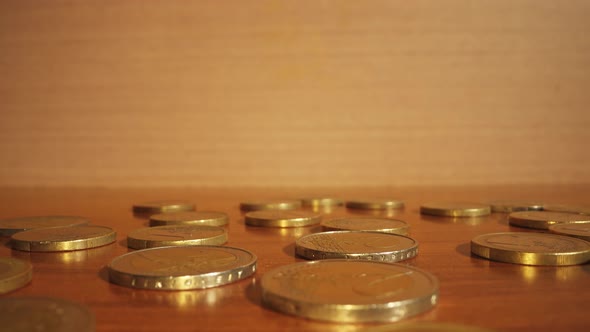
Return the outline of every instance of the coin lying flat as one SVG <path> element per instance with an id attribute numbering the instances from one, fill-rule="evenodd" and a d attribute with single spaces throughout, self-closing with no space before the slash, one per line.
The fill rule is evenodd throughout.
<path id="1" fill-rule="evenodd" d="M 246 213 L 245 218 L 245 224 L 252 226 L 277 227 L 297 227 L 318 224 L 321 220 L 321 215 L 319 214 L 307 211 L 283 210 L 263 210 L 259 211 L 254 211 Z"/>
<path id="2" fill-rule="evenodd" d="M 548 211 L 557 212 L 561 212 L 574 213 L 581 214 L 590 215 L 590 206 L 586 206 L 566 205 L 545 205 L 543 209 L 543 210 Z"/>
<path id="3" fill-rule="evenodd" d="M 24 286 L 30 282 L 32 278 L 32 265 L 28 262 L 19 259 L 7 257 L 0 257 L 0 294 L 2 294 L 15 290 Z"/>
<path id="4" fill-rule="evenodd" d="M 28 331 L 49 331 L 72 332 L 88 332 L 95 331 L 95 319 L 93 314 L 85 306 L 61 299 L 54 298 L 32 297 L 11 297 L 0 299 L 0 320 L 2 324 L 1 330 L 6 331 L 21 332 Z"/>
<path id="5" fill-rule="evenodd" d="M 590 222 L 590 216 L 573 213 L 542 211 L 522 211 L 511 213 L 508 218 L 510 225 L 531 228 L 547 230 L 552 224 L 569 223 L 586 223 Z"/>
<path id="6" fill-rule="evenodd" d="M 488 215 L 491 213 L 491 209 L 490 205 L 464 202 L 436 202 L 424 204 L 420 207 L 420 213 L 423 214 L 438 216 L 459 217 L 471 217 Z"/>
<path id="7" fill-rule="evenodd" d="M 364 322 L 388 322 L 397 321 L 429 310 L 437 303 L 439 286 L 437 278 L 425 271 L 405 265 L 367 261 L 345 260 L 327 260 L 297 263 L 279 267 L 264 274 L 261 281 L 262 301 L 265 306 L 283 313 L 319 320 L 347 323 Z"/>
<path id="8" fill-rule="evenodd" d="M 299 200 L 270 200 L 266 201 L 256 201 L 244 202 L 240 203 L 240 210 L 245 211 L 272 210 L 291 210 L 298 209 L 302 207 L 302 202 Z"/>
<path id="9" fill-rule="evenodd" d="M 495 330 L 473 326 L 452 323 L 432 322 L 412 322 L 410 323 L 398 323 L 390 325 L 371 327 L 372 328 L 363 329 L 363 332 L 434 332 L 492 332 Z"/>
<path id="10" fill-rule="evenodd" d="M 555 224 L 550 226 L 549 229 L 552 233 L 555 233 L 560 235 L 571 236 L 579 238 L 590 242 L 590 223 L 569 223 L 567 224 Z"/>
<path id="11" fill-rule="evenodd" d="M 365 231 L 333 231 L 329 232 L 316 233 L 303 236 L 296 240 L 295 247 L 296 254 L 302 257 L 313 260 L 320 259 L 334 259 L 338 258 L 357 259 L 391 262 L 401 261 L 416 256 L 418 249 L 418 243 L 414 239 L 397 234 Z"/>
<path id="12" fill-rule="evenodd" d="M 503 233 L 493 233 L 481 235 L 474 238 L 471 242 L 471 252 L 476 255 L 492 260 L 510 263 L 529 265 L 569 265 L 582 264 L 590 260 L 590 243 L 581 239 L 553 234 L 524 232 L 505 232 Z"/>
<path id="13" fill-rule="evenodd" d="M 302 206 L 307 207 L 326 207 L 341 206 L 345 203 L 341 200 L 336 198 L 322 197 L 317 197 L 313 198 L 305 198 L 301 199 L 302 205 Z"/>
<path id="14" fill-rule="evenodd" d="M 194 203 L 189 202 L 180 200 L 165 200 L 161 201 L 157 201 L 140 203 L 133 205 L 133 212 L 139 214 L 151 214 L 164 213 L 184 211 L 194 211 L 196 207 Z"/>
<path id="15" fill-rule="evenodd" d="M 25 231 L 14 234 L 11 238 L 11 244 L 13 249 L 25 251 L 67 251 L 94 248 L 112 243 L 116 240 L 116 234 L 114 230 L 108 227 L 87 225 L 89 226 L 84 226 L 53 228 L 44 228 Z"/>
<path id="16" fill-rule="evenodd" d="M 0 220 L 0 236 L 9 236 L 18 232 L 32 229 L 41 228 L 77 226 L 89 224 L 89 222 L 86 218 L 75 216 L 32 216 L 30 217 L 24 217 Z"/>
<path id="17" fill-rule="evenodd" d="M 145 249 L 122 255 L 112 260 L 108 266 L 110 282 L 128 287 L 163 290 L 177 290 L 200 289 L 215 287 L 238 281 L 252 275 L 256 269 L 256 256 L 245 250 L 237 248 L 214 246 L 176 246 Z"/>
<path id="18" fill-rule="evenodd" d="M 220 245 L 226 243 L 228 238 L 227 233 L 223 228 L 215 226 L 185 225 L 172 225 L 168 226 L 162 226 L 141 228 L 131 231 L 128 235 L 127 241 L 128 247 L 135 249 L 141 249 L 166 246 L 183 245 Z"/>
<path id="19" fill-rule="evenodd" d="M 190 225 L 222 226 L 228 224 L 229 218 L 226 213 L 213 211 L 183 211 L 179 212 L 174 212 L 157 214 L 150 216 L 150 226 L 180 225 Z"/>
<path id="20" fill-rule="evenodd" d="M 492 212 L 508 213 L 512 212 L 521 211 L 538 211 L 543 210 L 543 204 L 536 202 L 527 202 L 515 200 L 504 200 L 502 201 L 496 201 L 490 202 Z"/>
<path id="21" fill-rule="evenodd" d="M 405 221 L 388 218 L 370 217 L 351 217 L 349 218 L 335 219 L 324 221 L 322 222 L 322 226 L 325 231 L 342 230 L 373 231 L 384 232 L 404 235 L 408 235 L 409 226 Z"/>
<path id="22" fill-rule="evenodd" d="M 398 209 L 404 207 L 404 202 L 400 200 L 396 199 L 360 199 L 358 200 L 351 200 L 346 202 L 345 206 L 350 209 L 373 210 Z"/>

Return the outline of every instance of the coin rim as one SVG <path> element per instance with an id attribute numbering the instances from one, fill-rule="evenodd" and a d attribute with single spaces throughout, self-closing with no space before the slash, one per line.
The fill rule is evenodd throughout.
<path id="1" fill-rule="evenodd" d="M 177 212 L 162 213 L 155 214 L 150 217 L 149 223 L 150 227 L 164 226 L 179 225 L 192 225 L 215 226 L 223 226 L 229 224 L 229 217 L 227 213 L 218 211 L 175 211 Z M 196 214 L 203 213 L 215 213 L 219 215 L 218 217 L 208 218 L 194 218 L 189 220 L 177 221 L 168 221 L 157 218 L 162 218 L 162 216 L 168 216 L 178 212 L 179 213 L 192 212 Z"/>
<path id="2" fill-rule="evenodd" d="M 8 261 L 14 261 L 22 265 L 18 270 L 13 269 L 9 271 L 7 276 L 3 278 L 0 278 L 0 294 L 5 294 L 10 292 L 21 288 L 28 284 L 32 279 L 32 263 L 19 259 L 11 257 L 0 257 L 0 262 L 1 260 Z"/>
<path id="3" fill-rule="evenodd" d="M 166 201 L 157 201 L 138 203 L 133 205 L 132 209 L 134 213 L 138 214 L 159 213 L 157 214 L 174 212 L 191 211 L 196 211 L 196 204 L 185 201 L 180 200 L 175 203 L 167 205 L 159 206 L 149 205 L 152 204 L 156 204 L 161 203 Z"/>
<path id="4" fill-rule="evenodd" d="M 275 200 L 261 201 L 241 202 L 239 207 L 241 211 L 246 212 L 256 211 L 263 210 L 293 210 L 298 209 L 302 207 L 302 202 L 299 200 L 293 200 L 287 199 L 285 200 Z"/>
<path id="5" fill-rule="evenodd" d="M 0 220 L 0 236 L 11 236 L 19 232 L 36 229 L 48 228 L 71 227 L 82 226 L 90 224 L 90 220 L 87 218 L 79 216 L 57 215 L 49 215 L 47 216 L 36 216 L 20 217 L 4 219 Z M 81 222 L 68 225 L 44 226 L 40 227 L 24 228 L 6 228 L 2 226 L 2 221 L 11 221 L 31 219 L 32 218 L 77 218 L 81 219 Z"/>
<path id="6" fill-rule="evenodd" d="M 394 199 L 376 199 L 374 200 L 350 200 L 345 202 L 345 207 L 349 209 L 364 210 L 379 210 L 396 209 L 400 209 L 404 207 L 406 203 L 402 200 Z"/>
<path id="7" fill-rule="evenodd" d="M 508 201 L 493 201 L 488 204 L 491 206 L 491 212 L 504 213 L 508 213 L 526 211 L 544 211 L 544 204 L 539 202 L 530 204 L 532 202 L 526 202 L 512 201 L 506 200 Z M 521 203 L 528 203 L 526 204 L 519 204 Z"/>
<path id="8" fill-rule="evenodd" d="M 389 233 L 407 236 L 409 232 L 410 225 L 406 222 L 402 220 L 398 219 L 389 218 L 381 217 L 347 217 L 345 218 L 330 219 L 321 222 L 322 230 L 329 231 L 339 231 L 343 230 L 358 231 L 373 231 L 380 232 Z M 327 226 L 326 223 L 336 222 L 344 220 L 351 220 L 360 219 L 358 220 L 367 219 L 372 219 L 402 222 L 405 226 L 394 228 L 368 229 L 363 229 L 363 230 L 347 228 L 341 228 L 333 226 Z"/>
<path id="9" fill-rule="evenodd" d="M 134 249 L 142 249 L 168 246 L 191 245 L 222 245 L 228 241 L 228 233 L 224 228 L 216 226 L 198 225 L 168 225 L 164 226 L 148 227 L 135 229 L 128 233 L 127 238 L 127 247 Z M 178 227 L 180 226 L 191 226 L 197 228 L 209 228 L 212 230 L 219 230 L 223 233 L 213 236 L 200 238 L 177 240 L 156 240 L 138 237 L 135 233 L 142 231 L 156 229 Z"/>
<path id="10" fill-rule="evenodd" d="M 488 205 L 479 203 L 459 202 L 429 202 L 431 203 L 422 204 L 420 207 L 420 213 L 422 214 L 435 216 L 454 217 L 474 217 L 490 215 L 491 213 L 491 205 Z M 427 206 L 430 205 L 435 205 L 438 204 L 462 204 L 478 206 L 479 207 L 467 208 L 446 208 Z"/>
<path id="11" fill-rule="evenodd" d="M 582 214 L 572 213 L 566 212 L 544 211 L 519 211 L 508 214 L 508 221 L 510 225 L 514 226 L 527 228 L 545 230 L 549 230 L 550 225 L 561 224 L 586 223 L 590 223 L 590 216 Z M 556 221 L 549 218 L 544 220 L 534 219 L 528 219 L 523 217 L 515 216 L 513 215 L 520 212 L 524 212 L 528 213 L 533 212 L 556 213 L 566 214 L 570 214 L 573 216 L 588 216 L 588 220 L 561 221 Z"/>
<path id="12" fill-rule="evenodd" d="M 345 202 L 341 199 L 329 197 L 319 197 L 315 198 L 302 198 L 301 201 L 303 207 L 330 207 L 343 206 Z"/>
<path id="13" fill-rule="evenodd" d="M 549 226 L 549 231 L 554 234 L 559 235 L 573 237 L 584 240 L 590 242 L 590 234 L 586 235 L 574 234 L 570 232 L 564 232 L 560 230 L 558 230 L 559 227 L 566 226 L 579 225 L 586 224 L 590 224 L 590 223 L 583 223 L 579 222 L 581 223 L 562 223 L 554 224 Z"/>
<path id="14" fill-rule="evenodd" d="M 31 232 L 38 232 L 46 230 L 46 228 L 31 229 L 31 230 L 15 233 L 11 238 L 11 247 L 16 250 L 34 252 L 55 252 L 72 251 L 99 247 L 110 244 L 116 241 L 117 233 L 111 228 L 107 226 L 93 225 L 88 225 L 84 226 L 64 227 L 65 228 L 72 228 L 89 227 L 102 228 L 111 232 L 103 234 L 95 236 L 73 240 L 54 240 L 50 241 L 42 240 L 31 240 L 33 241 L 18 239 L 18 237 Z M 57 227 L 53 227 L 49 229 L 54 229 Z"/>
<path id="15" fill-rule="evenodd" d="M 316 213 L 310 213 L 306 211 L 300 211 L 308 214 L 308 216 L 288 218 L 273 218 L 257 217 L 252 215 L 260 212 L 271 211 L 273 210 L 260 210 L 256 211 L 250 211 L 245 214 L 244 218 L 245 224 L 250 226 L 271 227 L 285 228 L 306 226 L 315 225 L 320 223 L 323 215 Z"/>

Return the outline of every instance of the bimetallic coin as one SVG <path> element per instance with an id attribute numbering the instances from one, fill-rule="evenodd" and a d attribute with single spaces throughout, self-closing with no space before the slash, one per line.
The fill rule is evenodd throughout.
<path id="1" fill-rule="evenodd" d="M 511 213 L 508 218 L 510 225 L 530 228 L 547 230 L 552 224 L 569 223 L 590 223 L 590 216 L 573 213 L 542 211 L 521 211 Z"/>
<path id="2" fill-rule="evenodd" d="M 41 228 L 62 227 L 86 225 L 90 222 L 86 218 L 75 216 L 32 216 L 30 217 L 24 217 L 0 220 L 0 236 L 9 236 L 18 232 L 32 229 Z"/>
<path id="3" fill-rule="evenodd" d="M 4 294 L 22 287 L 29 283 L 32 278 L 32 265 L 28 262 L 18 259 L 7 257 L 0 257 L 0 294 Z"/>
<path id="4" fill-rule="evenodd" d="M 543 210 L 543 204 L 536 202 L 526 202 L 514 200 L 515 201 L 507 200 L 505 201 L 494 201 L 490 203 L 491 208 L 492 212 L 508 213 L 512 212 L 521 211 L 538 211 Z"/>
<path id="5" fill-rule="evenodd" d="M 332 231 L 306 235 L 296 240 L 296 254 L 302 257 L 313 260 L 322 259 L 334 259 L 338 258 L 372 260 L 374 261 L 395 262 L 411 258 L 417 255 L 418 247 L 418 243 L 414 239 L 397 234 L 365 231 Z"/>
<path id="6" fill-rule="evenodd" d="M 404 208 L 404 202 L 400 200 L 396 199 L 361 199 L 359 200 L 351 200 L 346 202 L 345 206 L 350 209 L 375 210 L 395 209 Z"/>
<path id="7" fill-rule="evenodd" d="M 109 280 L 113 283 L 128 287 L 161 290 L 177 290 L 200 289 L 215 287 L 238 281 L 252 275 L 256 269 L 256 256 L 245 250 L 237 248 L 216 246 L 176 246 L 145 249 L 122 255 L 112 260 L 108 266 L 109 274 Z"/>
<path id="8" fill-rule="evenodd" d="M 187 225 L 172 225 L 168 226 L 162 226 L 141 228 L 132 231 L 128 234 L 127 243 L 128 247 L 135 249 L 141 249 L 166 246 L 191 245 L 220 245 L 226 243 L 228 238 L 227 233 L 224 228 L 213 226 Z"/>
<path id="9" fill-rule="evenodd" d="M 277 227 L 297 227 L 318 224 L 321 220 L 321 215 L 319 214 L 307 211 L 281 210 L 263 210 L 259 211 L 254 211 L 246 213 L 245 218 L 245 224 L 252 226 Z"/>
<path id="10" fill-rule="evenodd" d="M 299 200 L 270 200 L 266 201 L 258 201 L 244 202 L 240 203 L 240 210 L 245 211 L 272 210 L 291 210 L 298 209 L 302 207 L 302 202 Z"/>
<path id="11" fill-rule="evenodd" d="M 323 198 L 318 197 L 314 198 L 305 198 L 301 199 L 302 205 L 302 206 L 307 207 L 326 207 L 341 206 L 345 203 L 342 200 L 334 198 Z"/>
<path id="12" fill-rule="evenodd" d="M 67 251 L 94 248 L 112 243 L 116 240 L 116 234 L 114 230 L 108 227 L 91 225 L 85 226 L 35 229 L 17 233 L 11 236 L 11 244 L 13 249 L 25 251 Z"/>
<path id="13" fill-rule="evenodd" d="M 437 278 L 425 271 L 405 265 L 367 261 L 345 260 L 327 260 L 297 263 L 279 267 L 264 274 L 261 281 L 262 301 L 265 306 L 280 312 L 312 319 L 345 323 L 370 322 L 393 322 L 425 312 L 435 306 L 438 300 L 439 284 Z"/>
<path id="14" fill-rule="evenodd" d="M 228 224 L 229 218 L 226 213 L 213 211 L 183 211 L 181 212 L 173 212 L 154 215 L 150 216 L 150 226 L 182 225 L 192 225 L 215 226 L 222 226 Z"/>
<path id="15" fill-rule="evenodd" d="M 180 200 L 166 200 L 162 201 L 145 202 L 133 205 L 133 212 L 139 214 L 149 214 L 166 213 L 184 211 L 194 211 L 196 207 L 194 203 L 189 202 Z"/>
<path id="16" fill-rule="evenodd" d="M 566 205 L 545 205 L 542 210 L 556 212 L 561 212 L 574 213 L 581 214 L 590 215 L 590 206 L 586 206 Z"/>
<path id="17" fill-rule="evenodd" d="M 576 237 L 590 242 L 590 223 L 569 223 L 567 224 L 555 224 L 550 226 L 549 229 L 551 232 L 562 235 Z"/>
<path id="18" fill-rule="evenodd" d="M 505 232 L 503 233 L 494 233 L 481 235 L 474 238 L 471 242 L 471 252 L 476 255 L 492 260 L 510 263 L 529 265 L 569 265 L 582 264 L 590 260 L 590 243 L 581 239 L 553 234 L 525 232 Z"/>
<path id="19" fill-rule="evenodd" d="M 34 297 L 12 297 L 0 299 L 0 318 L 2 331 L 20 332 L 37 331 L 83 332 L 88 332 L 95 331 L 95 319 L 93 314 L 85 306 L 61 299 L 54 298 Z"/>
<path id="20" fill-rule="evenodd" d="M 403 235 L 407 235 L 409 230 L 409 226 L 405 221 L 388 218 L 370 217 L 352 217 L 348 218 L 327 220 L 322 222 L 322 226 L 325 231 L 342 230 L 370 231 L 374 231 L 398 234 Z"/>
<path id="21" fill-rule="evenodd" d="M 423 214 L 438 216 L 459 217 L 471 217 L 488 215 L 491 213 L 491 209 L 490 205 L 464 202 L 436 202 L 424 204 L 420 207 L 420 213 Z"/>

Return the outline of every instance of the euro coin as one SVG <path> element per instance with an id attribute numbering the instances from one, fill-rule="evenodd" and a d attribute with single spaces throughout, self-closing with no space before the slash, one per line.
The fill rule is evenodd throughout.
<path id="1" fill-rule="evenodd" d="M 508 218 L 510 225 L 522 227 L 547 230 L 551 225 L 563 223 L 586 223 L 590 222 L 590 216 L 573 213 L 542 211 L 522 211 L 511 213 Z"/>
<path id="2" fill-rule="evenodd" d="M 254 201 L 244 202 L 240 203 L 240 210 L 245 211 L 272 210 L 291 210 L 298 209 L 302 207 L 302 202 L 299 200 L 269 200 L 265 201 Z"/>
<path id="3" fill-rule="evenodd" d="M 424 204 L 420 207 L 420 213 L 423 214 L 438 216 L 457 217 L 472 217 L 488 215 L 491 213 L 491 206 L 489 205 L 475 203 L 461 202 L 436 202 Z"/>
<path id="4" fill-rule="evenodd" d="M 304 207 L 328 207 L 341 206 L 345 203 L 341 200 L 336 198 L 321 197 L 317 197 L 315 198 L 305 198 L 301 199 L 302 205 Z"/>
<path id="5" fill-rule="evenodd" d="M 200 289 L 215 287 L 238 281 L 250 276 L 255 272 L 257 259 L 255 255 L 245 250 L 237 248 L 216 246 L 176 246 L 172 247 L 163 247 L 140 250 L 125 254 L 112 260 L 108 266 L 109 274 L 109 280 L 113 283 L 128 287 L 161 290 L 177 290 Z"/>
<path id="6" fill-rule="evenodd" d="M 326 260 L 323 261 L 302 262 L 279 267 L 264 274 L 261 281 L 262 303 L 273 310 L 292 315 L 318 320 L 346 323 L 385 322 L 393 322 L 425 312 L 435 306 L 438 300 L 439 283 L 436 277 L 425 271 L 406 265 L 367 261 L 345 260 Z"/>
<path id="7" fill-rule="evenodd" d="M 490 202 L 491 210 L 493 212 L 507 213 L 519 211 L 538 211 L 543 210 L 543 204 L 536 202 L 527 202 L 515 200 L 514 201 L 510 200 L 504 200 L 502 201 L 496 201 Z"/>
<path id="8" fill-rule="evenodd" d="M 116 239 L 116 234 L 114 230 L 108 227 L 87 225 L 89 226 L 84 226 L 53 228 L 44 228 L 25 231 L 14 234 L 11 238 L 11 244 L 13 249 L 25 251 L 67 251 L 93 248 L 113 243 Z"/>
<path id="9" fill-rule="evenodd" d="M 528 265 L 569 265 L 582 264 L 590 260 L 590 243 L 581 239 L 553 234 L 525 232 L 506 232 L 502 233 L 494 233 L 481 235 L 474 238 L 471 242 L 471 253 L 491 260 L 509 263 Z"/>
<path id="10" fill-rule="evenodd" d="M 40 228 L 62 227 L 86 225 L 90 222 L 86 218 L 75 216 L 32 216 L 30 217 L 23 217 L 0 220 L 0 236 L 9 236 L 18 232 Z"/>
<path id="11" fill-rule="evenodd" d="M 549 229 L 552 233 L 554 233 L 567 236 L 571 236 L 579 238 L 590 242 L 590 223 L 570 223 L 568 224 L 555 224 L 550 226 Z"/>
<path id="12" fill-rule="evenodd" d="M 227 233 L 224 228 L 213 226 L 187 225 L 172 225 L 168 226 L 162 226 L 141 228 L 131 231 L 128 235 L 127 241 L 128 247 L 135 249 L 141 249 L 166 246 L 191 245 L 220 245 L 226 243 L 228 238 Z"/>
<path id="13" fill-rule="evenodd" d="M 411 258 L 417 255 L 418 247 L 418 243 L 413 239 L 402 235 L 387 233 L 363 231 L 333 231 L 329 232 L 316 233 L 303 236 L 296 240 L 295 247 L 296 254 L 310 260 L 343 258 L 350 259 L 358 259 L 389 262 L 395 262 Z"/>
<path id="14" fill-rule="evenodd" d="M 194 203 L 189 202 L 180 200 L 165 200 L 159 201 L 146 202 L 133 205 L 133 212 L 139 214 L 151 214 L 166 213 L 184 211 L 194 211 L 196 207 Z"/>
<path id="15" fill-rule="evenodd" d="M 548 211 L 557 212 L 561 212 L 574 213 L 581 214 L 590 215 L 590 208 L 589 206 L 567 205 L 545 205 L 543 209 L 543 210 Z"/>
<path id="16" fill-rule="evenodd" d="M 30 282 L 32 278 L 32 265 L 28 262 L 18 259 L 7 257 L 0 257 L 0 294 L 7 293 L 20 288 L 24 286 Z"/>
<path id="17" fill-rule="evenodd" d="M 277 227 L 297 227 L 318 224 L 321 220 L 321 216 L 322 215 L 307 211 L 301 211 L 287 210 L 283 211 L 279 210 L 263 210 L 259 211 L 254 211 L 246 213 L 245 218 L 245 224 L 252 226 Z"/>
<path id="18" fill-rule="evenodd" d="M 181 212 L 175 212 L 158 214 L 150 216 L 150 226 L 182 225 L 192 225 L 215 226 L 222 226 L 228 224 L 229 218 L 226 213 L 213 211 L 183 211 Z"/>
<path id="19" fill-rule="evenodd" d="M 368 231 L 374 231 L 391 233 L 403 235 L 407 235 L 409 230 L 409 226 L 405 221 L 388 218 L 370 217 L 351 217 L 349 218 L 335 219 L 324 221 L 322 222 L 322 226 L 325 231 L 345 230 Z"/>
<path id="20" fill-rule="evenodd" d="M 399 209 L 404 207 L 404 202 L 400 200 L 396 199 L 360 199 L 358 200 L 351 200 L 346 202 L 345 206 L 350 209 L 371 210 Z"/>

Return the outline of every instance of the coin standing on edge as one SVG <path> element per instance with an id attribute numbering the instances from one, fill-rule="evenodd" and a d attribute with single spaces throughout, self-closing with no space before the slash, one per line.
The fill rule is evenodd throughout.
<path id="1" fill-rule="evenodd" d="M 150 226 L 182 225 L 192 225 L 215 226 L 223 226 L 228 224 L 229 218 L 226 213 L 214 211 L 182 211 L 180 212 L 174 212 L 157 214 L 150 216 Z"/>
<path id="2" fill-rule="evenodd" d="M 438 300 L 439 283 L 436 277 L 425 271 L 405 265 L 368 261 L 342 260 L 326 260 L 324 261 L 301 262 L 279 267 L 264 274 L 261 281 L 262 303 L 273 310 L 292 315 L 318 320 L 346 323 L 375 322 L 393 322 L 425 312 L 435 306 Z"/>
<path id="3" fill-rule="evenodd" d="M 173 247 L 163 247 L 139 250 L 114 258 L 108 266 L 109 274 L 109 280 L 113 283 L 128 287 L 137 288 L 163 290 L 182 290 L 210 288 L 232 283 L 250 276 L 255 272 L 257 259 L 255 255 L 243 249 L 217 246 L 177 246 Z"/>
<path id="4" fill-rule="evenodd" d="M 347 218 L 327 220 L 322 222 L 322 226 L 325 231 L 344 230 L 369 231 L 374 231 L 398 234 L 401 235 L 407 235 L 409 231 L 409 226 L 405 221 L 390 218 L 368 217 L 351 217 Z"/>
<path id="5" fill-rule="evenodd" d="M 301 199 L 302 205 L 304 207 L 328 207 L 341 206 L 345 203 L 341 200 L 336 198 L 322 197 L 317 197 L 315 198 L 305 198 Z"/>
<path id="6" fill-rule="evenodd" d="M 488 215 L 491 213 L 491 206 L 477 203 L 459 202 L 436 202 L 424 204 L 420 207 L 420 213 L 435 216 L 458 217 L 472 217 Z"/>
<path id="7" fill-rule="evenodd" d="M 528 265 L 554 265 L 552 266 L 582 264 L 590 260 L 590 243 L 581 239 L 553 234 L 525 232 L 505 232 L 485 234 L 475 237 L 471 242 L 471 252 L 476 255 L 487 259 L 509 263 Z"/>
<path id="8" fill-rule="evenodd" d="M 586 241 L 590 241 L 590 223 L 569 223 L 567 224 L 555 224 L 550 226 L 549 229 L 552 233 L 555 233 L 560 235 L 576 237 Z"/>
<path id="9" fill-rule="evenodd" d="M 400 200 L 394 199 L 362 199 L 360 200 L 350 200 L 345 203 L 346 208 L 352 209 L 369 210 L 399 209 L 404 207 L 404 202 Z"/>
<path id="10" fill-rule="evenodd" d="M 260 211 L 254 211 L 246 213 L 245 218 L 245 224 L 252 226 L 275 227 L 296 227 L 307 226 L 317 224 L 321 221 L 321 215 L 319 214 L 307 211 L 281 210 L 262 210 Z"/>
<path id="11" fill-rule="evenodd" d="M 114 230 L 109 227 L 88 225 L 84 226 L 53 228 L 43 228 L 30 230 L 14 234 L 11 238 L 11 244 L 13 249 L 25 251 L 67 251 L 93 248 L 113 243 L 116 239 L 116 234 Z"/>
<path id="12" fill-rule="evenodd" d="M 181 200 L 164 200 L 160 201 L 146 202 L 133 205 L 133 212 L 137 214 L 151 214 L 166 213 L 184 211 L 194 211 L 196 207 L 196 204 Z"/>
<path id="13" fill-rule="evenodd" d="M 313 260 L 324 259 L 357 259 L 390 262 L 395 262 L 411 258 L 417 255 L 418 249 L 418 243 L 414 239 L 404 236 L 396 234 L 368 231 L 332 231 L 305 235 L 296 240 L 295 245 L 295 250 L 296 254 L 307 259 Z"/>
<path id="14" fill-rule="evenodd" d="M 240 202 L 240 210 L 245 211 L 272 210 L 293 210 L 298 209 L 302 207 L 302 202 L 299 200 L 269 200 L 265 201 L 258 201 Z"/>
<path id="15" fill-rule="evenodd" d="M 509 224 L 514 226 L 538 229 L 547 230 L 551 225 L 565 223 L 590 223 L 590 216 L 581 214 L 561 212 L 539 211 L 521 211 L 519 212 L 514 212 L 508 215 Z"/>
<path id="16" fill-rule="evenodd" d="M 171 225 L 167 226 L 162 226 L 141 228 L 131 231 L 128 235 L 127 242 L 128 248 L 139 249 L 152 248 L 156 247 L 180 245 L 220 245 L 226 243 L 228 239 L 227 232 L 223 228 L 215 226 L 185 225 Z"/>
<path id="17" fill-rule="evenodd" d="M 28 262 L 19 259 L 7 257 L 0 257 L 0 294 L 7 293 L 20 288 L 24 286 L 30 282 L 32 278 L 32 265 Z"/>
<path id="18" fill-rule="evenodd" d="M 85 218 L 77 216 L 32 216 L 30 217 L 23 217 L 0 220 L 0 236 L 10 236 L 15 233 L 32 229 L 58 227 L 64 227 L 86 225 L 90 222 Z"/>
<path id="19" fill-rule="evenodd" d="M 500 201 L 496 201 L 490 202 L 491 210 L 492 212 L 507 213 L 515 212 L 520 211 L 538 211 L 543 210 L 543 204 L 536 202 L 526 202 L 515 200 L 504 200 Z"/>

